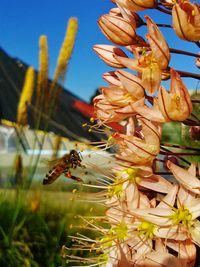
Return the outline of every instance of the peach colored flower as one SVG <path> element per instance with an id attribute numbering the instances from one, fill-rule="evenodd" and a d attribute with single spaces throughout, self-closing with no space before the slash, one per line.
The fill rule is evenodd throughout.
<path id="1" fill-rule="evenodd" d="M 103 77 L 106 82 L 107 82 L 112 86 L 120 86 L 118 87 L 122 86 L 122 84 L 118 77 L 117 76 L 115 72 L 116 71 L 112 71 L 104 73 L 103 72 Z"/>
<path id="2" fill-rule="evenodd" d="M 101 30 L 108 39 L 115 44 L 125 46 L 130 45 L 135 43 L 135 38 L 136 34 L 135 29 L 131 23 L 125 19 L 121 17 L 113 15 L 106 14 L 101 16 L 98 22 L 99 26 Z"/>
<path id="3" fill-rule="evenodd" d="M 151 123 L 151 122 L 144 118 L 140 118 L 137 120 L 141 123 L 142 129 L 141 133 L 143 137 L 141 138 L 134 136 L 128 136 L 123 134 L 119 134 L 117 133 L 112 136 L 116 143 L 119 147 L 119 150 L 116 156 L 116 158 L 133 164 L 143 165 L 147 164 L 152 163 L 153 159 L 156 157 L 159 152 L 160 148 L 160 134 L 156 126 Z"/>
<path id="4" fill-rule="evenodd" d="M 144 93 L 145 89 L 142 83 L 142 80 L 138 77 L 137 76 L 130 73 L 122 70 L 119 70 L 115 72 L 115 73 L 121 82 L 122 86 L 131 94 L 133 98 L 133 102 L 140 99 L 144 97 Z"/>
<path id="5" fill-rule="evenodd" d="M 155 122 L 162 123 L 167 122 L 170 120 L 166 118 L 162 115 L 162 114 L 160 110 L 159 111 L 158 101 L 157 97 L 154 97 L 153 100 L 153 106 L 144 105 L 138 106 L 135 109 L 135 111 L 142 116 L 145 117 L 150 120 Z"/>
<path id="6" fill-rule="evenodd" d="M 135 53 L 135 57 L 134 59 L 122 57 L 117 55 L 114 55 L 115 59 L 121 64 L 129 68 L 138 72 L 139 72 L 142 77 L 142 85 L 152 94 L 156 91 L 157 91 L 160 85 L 161 79 L 161 71 L 159 66 L 155 58 L 154 57 L 152 52 L 146 52 L 144 55 L 140 56 Z"/>
<path id="7" fill-rule="evenodd" d="M 173 6 L 172 13 L 173 26 L 175 31 L 179 38 L 189 41 L 196 42 L 200 39 L 200 9 L 197 3 L 191 3 L 190 1 L 186 0 L 181 0 Z"/>
<path id="8" fill-rule="evenodd" d="M 148 29 L 148 33 L 146 36 L 147 39 L 150 45 L 153 55 L 157 62 L 160 68 L 160 69 L 165 70 L 168 66 L 170 59 L 170 54 L 168 45 L 163 35 L 157 26 L 150 17 L 146 16 L 145 16 L 147 24 Z"/>
<path id="9" fill-rule="evenodd" d="M 153 8 L 155 6 L 156 2 L 155 0 L 112 0 L 112 1 L 129 10 L 132 11 L 136 12 L 137 11 L 143 10 L 147 8 Z"/>
<path id="10" fill-rule="evenodd" d="M 133 116 L 135 114 L 134 107 L 138 105 L 142 105 L 144 102 L 144 98 L 141 99 L 135 102 L 130 105 L 130 103 L 126 103 L 126 105 L 115 105 L 108 101 L 108 99 L 102 94 L 99 95 L 93 99 L 94 104 L 94 108 L 95 118 L 104 121 L 104 123 L 111 122 L 117 122 L 121 121 L 126 118 L 129 117 Z"/>
<path id="11" fill-rule="evenodd" d="M 93 49 L 104 62 L 110 66 L 116 68 L 123 68 L 124 66 L 124 65 L 119 63 L 119 61 L 114 58 L 115 55 L 119 56 L 123 58 L 124 56 L 126 59 L 127 55 L 123 52 L 123 50 L 114 46 L 110 45 L 95 45 L 94 44 Z"/>
<path id="12" fill-rule="evenodd" d="M 193 162 L 191 165 L 188 170 L 182 168 L 175 164 L 170 161 L 167 161 L 167 166 L 174 176 L 183 187 L 192 192 L 196 194 L 200 194 L 200 181 L 196 176 L 196 166 Z"/>
<path id="13" fill-rule="evenodd" d="M 176 241 L 168 240 L 167 245 L 168 247 L 172 249 L 178 253 L 178 258 L 181 264 L 181 267 L 192 267 L 195 265 L 196 255 L 196 248 L 191 239 L 188 239 L 184 241 Z"/>
<path id="14" fill-rule="evenodd" d="M 192 105 L 189 93 L 186 87 L 182 81 L 179 74 L 174 70 L 172 68 L 170 71 L 171 77 L 170 92 L 168 92 L 161 86 L 159 90 L 158 97 L 158 102 L 159 108 L 162 114 L 166 119 L 166 120 L 179 121 L 183 121 L 187 119 L 192 111 Z"/>

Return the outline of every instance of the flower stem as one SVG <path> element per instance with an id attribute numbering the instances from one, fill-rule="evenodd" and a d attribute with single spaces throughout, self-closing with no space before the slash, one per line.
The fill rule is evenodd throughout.
<path id="1" fill-rule="evenodd" d="M 164 155 L 173 155 L 175 154 L 168 149 L 161 146 L 162 150 L 163 150 L 169 153 L 167 154 Z M 191 163 L 187 160 L 182 157 L 178 156 L 180 157 L 178 158 L 187 164 L 190 165 Z M 160 153 L 161 155 L 161 152 Z M 177 155 L 176 154 L 176 156 L 177 156 Z"/>
<path id="2" fill-rule="evenodd" d="M 161 7 L 157 5 L 156 8 L 158 10 L 166 14 L 170 15 L 173 13 L 171 11 L 164 9 Z"/>
<path id="3" fill-rule="evenodd" d="M 180 156 L 178 155 L 183 156 L 200 156 L 200 151 L 199 153 L 195 153 L 181 152 L 175 152 L 170 151 L 171 153 L 172 154 L 170 155 Z M 168 152 L 161 151 L 160 154 L 165 155 L 169 155 L 170 153 Z"/>
<path id="4" fill-rule="evenodd" d="M 172 28 L 173 28 L 171 25 L 167 24 L 160 23 L 156 23 L 157 26 L 159 27 Z M 143 23 L 142 26 L 147 26 L 147 23 Z"/>
<path id="5" fill-rule="evenodd" d="M 165 144 L 161 143 L 161 146 L 174 147 L 174 148 L 185 149 L 191 150 L 200 151 L 200 148 L 196 148 L 185 146 L 176 145 L 172 144 Z"/>
<path id="6" fill-rule="evenodd" d="M 199 80 L 200 80 L 200 74 L 193 73 L 179 70 L 175 70 L 182 76 L 180 77 L 188 77 L 193 78 Z"/>
<path id="7" fill-rule="evenodd" d="M 200 49 L 200 42 L 198 41 L 194 43 L 197 45 Z"/>
<path id="8" fill-rule="evenodd" d="M 169 48 L 170 52 L 173 53 L 178 54 L 191 56 L 197 58 L 199 58 L 200 56 L 199 54 L 194 53 L 186 51 L 173 48 Z"/>
<path id="9" fill-rule="evenodd" d="M 155 24 L 159 27 L 172 28 L 173 30 L 173 27 L 171 25 L 167 24 L 161 24 L 163 23 L 159 24 L 161 23 L 157 23 Z"/>

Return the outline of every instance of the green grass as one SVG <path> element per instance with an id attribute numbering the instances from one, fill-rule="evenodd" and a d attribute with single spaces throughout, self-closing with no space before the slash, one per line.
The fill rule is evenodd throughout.
<path id="1" fill-rule="evenodd" d="M 74 200 L 76 194 L 68 193 L 70 192 L 43 191 L 37 188 L 36 189 L 27 191 L 18 191 L 11 189 L 0 190 L 0 267 L 37 266 L 46 266 L 51 267 L 64 265 L 60 254 L 62 245 L 69 247 L 71 247 L 72 242 L 68 235 L 73 235 L 82 230 L 70 226 L 73 225 L 78 225 L 80 222 L 75 215 L 82 215 L 91 214 L 90 210 L 92 205 Z M 98 206 L 93 205 L 93 206 L 94 209 L 92 214 L 98 214 L 100 212 Z M 66 264 L 65 264 L 65 266 L 71 266 Z"/>

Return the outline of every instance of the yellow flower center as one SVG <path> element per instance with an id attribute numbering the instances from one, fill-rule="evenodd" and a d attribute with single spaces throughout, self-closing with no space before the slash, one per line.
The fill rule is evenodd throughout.
<path id="1" fill-rule="evenodd" d="M 134 183 L 138 183 L 142 180 L 141 179 L 138 175 L 138 170 L 133 168 L 128 168 L 126 169 L 125 169 L 120 172 L 119 171 L 119 175 L 123 177 L 125 174 L 125 177 L 126 175 L 125 180 L 129 180 L 129 181 Z"/>
<path id="2" fill-rule="evenodd" d="M 122 222 L 117 225 L 118 226 L 112 227 L 110 231 L 113 236 L 114 237 L 119 240 L 124 240 L 127 236 L 128 232 L 128 228 L 125 222 Z"/>
<path id="3" fill-rule="evenodd" d="M 189 210 L 184 208 L 185 207 L 182 207 L 176 210 L 176 211 L 171 217 L 174 224 L 182 224 L 188 227 L 189 226 L 191 225 L 192 219 L 192 215 Z"/>
<path id="4" fill-rule="evenodd" d="M 100 239 L 101 247 L 101 249 L 107 248 L 112 246 L 112 243 L 113 239 L 112 235 L 108 235 L 110 234 L 107 235 Z"/>
<path id="5" fill-rule="evenodd" d="M 112 227 L 108 232 L 108 233 L 104 235 L 104 237 L 100 239 L 100 248 L 103 249 L 107 248 L 112 247 L 113 243 L 113 240 L 118 240 L 123 241 L 126 237 L 127 239 L 128 229 L 127 225 L 123 222 L 122 222 L 117 225 Z"/>
<path id="6" fill-rule="evenodd" d="M 180 97 L 176 94 L 172 94 L 171 97 L 172 95 L 171 101 L 172 99 L 172 106 L 174 106 L 174 108 L 177 108 L 175 109 L 180 110 L 181 106 L 180 108 Z"/>
<path id="7" fill-rule="evenodd" d="M 123 188 L 123 180 L 121 179 L 116 179 L 116 181 L 112 184 L 107 187 L 107 197 L 110 198 L 114 196 L 119 197 L 121 196 L 124 191 Z"/>
<path id="8" fill-rule="evenodd" d="M 155 225 L 149 222 L 143 222 L 138 226 L 137 230 L 139 231 L 139 234 L 145 236 L 147 238 L 151 238 L 151 240 L 154 236 Z"/>

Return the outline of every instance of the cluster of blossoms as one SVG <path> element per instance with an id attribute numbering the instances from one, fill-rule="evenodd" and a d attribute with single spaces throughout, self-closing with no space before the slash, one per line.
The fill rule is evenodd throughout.
<path id="1" fill-rule="evenodd" d="M 99 257 L 82 261 L 89 266 L 124 267 L 139 266 L 194 266 L 196 259 L 196 251 L 200 243 L 200 183 L 198 170 L 194 162 L 190 162 L 179 155 L 184 155 L 176 152 L 176 157 L 171 156 L 160 157 L 170 151 L 169 155 L 173 155 L 172 150 L 166 149 L 167 145 L 161 143 L 163 125 L 170 122 L 189 123 L 198 133 L 200 123 L 199 119 L 192 120 L 192 100 L 181 76 L 188 76 L 182 71 L 178 71 L 169 66 L 172 52 L 157 24 L 148 16 L 143 20 L 136 12 L 149 8 L 158 10 L 172 15 L 172 25 L 178 37 L 199 46 L 200 32 L 200 10 L 198 4 L 185 0 L 168 0 L 164 1 L 148 0 L 113 0 L 117 5 L 109 13 L 100 17 L 99 22 L 100 29 L 114 45 L 95 45 L 94 50 L 105 63 L 116 69 L 103 75 L 109 86 L 101 88 L 101 93 L 94 98 L 95 118 L 98 122 L 97 127 L 116 125 L 121 126 L 117 132 L 113 131 L 108 140 L 106 146 L 111 147 L 114 151 L 116 162 L 112 170 L 101 179 L 101 193 L 94 195 L 102 198 L 106 206 L 106 215 L 100 219 L 106 223 L 107 227 L 89 220 L 84 219 L 87 226 L 100 232 L 100 236 L 95 241 L 88 237 L 80 236 L 78 244 L 83 244 L 84 249 L 95 250 Z M 166 179 L 157 172 L 157 165 L 161 161 L 169 173 L 173 177 L 173 181 Z M 147 26 L 146 40 L 137 34 L 137 28 L 143 25 Z M 170 90 L 166 90 L 161 84 L 163 80 L 170 79 Z M 197 54 L 196 67 L 200 66 Z M 185 162 L 184 166 L 180 166 L 181 159 Z M 176 149 L 182 148 L 175 145 Z M 123 46 L 123 49 L 115 46 Z M 126 68 L 130 71 L 121 70 Z"/>

